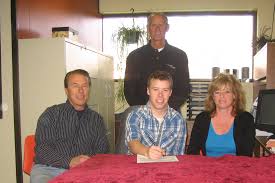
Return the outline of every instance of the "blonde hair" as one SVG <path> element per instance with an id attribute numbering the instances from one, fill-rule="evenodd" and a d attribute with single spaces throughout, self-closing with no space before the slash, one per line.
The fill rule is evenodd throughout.
<path id="1" fill-rule="evenodd" d="M 211 116 L 215 115 L 216 111 L 216 104 L 215 106 L 213 95 L 214 97 L 214 92 L 220 89 L 225 86 L 230 88 L 233 94 L 233 102 L 232 107 L 233 107 L 232 111 L 232 115 L 234 115 L 234 116 L 239 112 L 245 111 L 246 103 L 245 93 L 241 84 L 235 77 L 235 76 L 228 74 L 220 74 L 215 78 L 214 78 L 208 88 L 208 92 L 207 97 L 205 101 L 205 110 L 211 113 Z"/>

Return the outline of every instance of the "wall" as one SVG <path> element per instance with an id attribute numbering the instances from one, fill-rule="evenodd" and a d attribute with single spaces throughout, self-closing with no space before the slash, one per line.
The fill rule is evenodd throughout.
<path id="1" fill-rule="evenodd" d="M 68 26 L 79 32 L 79 42 L 92 47 L 97 50 L 102 50 L 102 18 L 98 11 L 98 0 L 17 0 L 17 22 L 18 38 L 44 38 L 51 37 L 52 27 L 66 27 Z"/>
<path id="2" fill-rule="evenodd" d="M 233 0 L 146 0 L 132 1 L 130 4 L 128 0 L 116 0 L 114 4 L 112 0 L 99 0 L 99 9 L 100 13 L 104 14 L 121 13 L 130 13 L 130 9 L 133 8 L 135 9 L 135 12 L 147 12 L 158 11 L 169 12 L 178 11 L 182 12 L 195 11 L 221 11 L 244 10 L 258 10 L 258 23 L 257 27 L 258 29 L 265 25 L 271 26 L 273 12 L 274 0 L 251 0 L 247 1 Z M 273 31 L 273 39 L 275 36 L 275 28 Z"/>
<path id="3" fill-rule="evenodd" d="M 25 38 L 51 37 L 51 27 L 69 26 L 79 31 L 79 37 L 82 43 L 89 45 L 95 49 L 102 50 L 102 22 L 101 15 L 98 14 L 98 2 L 100 6 L 100 12 L 105 14 L 114 13 L 129 13 L 131 7 L 135 8 L 135 12 L 166 11 L 205 11 L 228 10 L 258 10 L 258 27 L 265 25 L 270 25 L 272 21 L 273 0 L 252 0 L 248 1 L 232 0 L 168 0 L 148 0 L 130 1 L 126 0 L 48 0 L 17 0 L 17 22 L 18 38 Z M 11 183 L 16 182 L 15 171 L 14 135 L 13 126 L 13 108 L 12 85 L 11 47 L 10 14 L 10 0 L 0 0 L 1 27 L 2 65 L 2 80 L 6 83 L 2 83 L 3 97 L 3 103 L 8 107 L 4 114 L 4 118 L 0 120 L 0 144 L 5 147 L 1 149 L 0 164 L 0 172 L 1 182 Z"/>
<path id="4" fill-rule="evenodd" d="M 1 146 L 0 165 L 0 172 L 1 182 L 6 183 L 15 183 L 16 181 L 15 159 L 14 128 L 13 99 L 12 74 L 12 61 L 11 28 L 11 14 L 10 10 L 11 10 L 10 6 L 11 0 L 0 0 L 0 13 L 1 21 L 0 20 L 1 27 L 1 60 L 2 84 L 1 88 L 3 93 L 2 94 L 2 98 L 4 106 L 3 119 L 0 119 L 0 142 Z"/>
<path id="5" fill-rule="evenodd" d="M 102 16 L 98 12 L 98 0 L 80 0 L 82 1 L 74 0 L 16 0 L 17 12 L 17 35 L 19 39 L 28 38 L 47 38 L 52 37 L 52 27 L 70 27 L 79 32 L 79 42 L 85 45 L 88 45 L 94 49 L 101 51 L 102 49 Z M 29 182 L 29 176 L 23 174 L 24 182 Z M 22 123 L 22 129 L 27 129 L 31 128 L 28 124 L 27 126 Z M 22 139 L 23 141 L 24 135 Z"/>

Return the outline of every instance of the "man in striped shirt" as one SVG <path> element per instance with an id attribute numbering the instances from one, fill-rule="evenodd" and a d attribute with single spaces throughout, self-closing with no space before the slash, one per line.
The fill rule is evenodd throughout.
<path id="1" fill-rule="evenodd" d="M 91 80 L 89 74 L 84 70 L 79 69 L 67 73 L 64 80 L 65 91 L 67 96 L 67 101 L 61 104 L 52 106 L 48 108 L 43 112 L 38 121 L 35 136 L 36 145 L 35 148 L 35 164 L 32 169 L 30 179 L 31 183 L 41 183 L 48 182 L 49 180 L 65 171 L 65 170 L 76 166 L 90 158 L 90 156 L 99 153 L 107 153 L 109 150 L 109 145 L 106 135 L 106 131 L 102 117 L 96 112 L 88 108 L 87 104 Z"/>
<path id="2" fill-rule="evenodd" d="M 151 159 L 158 159 L 165 155 L 180 155 L 184 154 L 186 135 L 186 123 L 180 113 L 168 106 L 168 100 L 172 93 L 173 82 L 170 73 L 163 71 L 155 71 L 149 76 L 147 84 L 147 93 L 149 96 L 149 100 L 147 104 L 133 109 L 133 110 L 129 115 L 126 122 L 126 144 L 128 147 L 128 152 L 130 153 L 143 155 Z"/>

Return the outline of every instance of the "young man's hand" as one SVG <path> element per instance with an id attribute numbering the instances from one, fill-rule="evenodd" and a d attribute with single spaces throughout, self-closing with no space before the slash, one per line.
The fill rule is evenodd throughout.
<path id="1" fill-rule="evenodd" d="M 151 146 L 148 150 L 147 154 L 146 155 L 148 158 L 153 159 L 159 159 L 165 155 L 165 151 L 158 146 Z"/>

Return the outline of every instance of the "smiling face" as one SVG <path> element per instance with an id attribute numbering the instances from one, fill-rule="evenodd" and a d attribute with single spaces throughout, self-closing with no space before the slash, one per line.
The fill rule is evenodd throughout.
<path id="1" fill-rule="evenodd" d="M 229 85 L 223 85 L 225 86 L 221 86 L 218 90 L 214 91 L 213 96 L 214 101 L 217 110 L 232 110 L 234 102 L 234 98 L 235 98 L 233 93 L 231 87 L 227 86 Z"/>
<path id="2" fill-rule="evenodd" d="M 76 110 L 80 111 L 84 109 L 88 100 L 89 90 L 89 81 L 87 77 L 81 74 L 76 73 L 69 76 L 68 81 L 68 85 L 66 89 L 65 87 L 65 91 L 67 95 L 67 97 L 69 101 L 73 106 Z"/>
<path id="3" fill-rule="evenodd" d="M 149 101 L 151 106 L 151 110 L 154 112 L 155 111 L 166 111 L 168 106 L 168 101 L 172 93 L 171 85 L 170 84 L 169 80 L 163 80 L 155 79 L 151 79 L 150 82 L 150 84 L 147 89 L 147 93 L 149 96 Z"/>
<path id="4" fill-rule="evenodd" d="M 150 16 L 150 21 L 149 21 L 147 26 L 148 32 L 150 36 L 152 42 L 159 41 L 165 42 L 165 35 L 169 28 L 169 26 L 167 22 L 166 21 L 163 16 L 159 15 L 155 15 L 151 17 Z"/>

